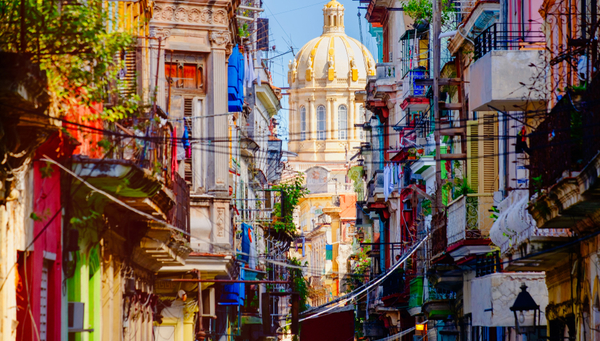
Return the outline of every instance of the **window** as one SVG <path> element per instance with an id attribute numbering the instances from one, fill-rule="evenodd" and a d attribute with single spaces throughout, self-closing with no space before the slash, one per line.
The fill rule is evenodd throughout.
<path id="1" fill-rule="evenodd" d="M 342 140 L 346 140 L 348 135 L 347 118 L 347 107 L 344 105 L 340 105 L 338 109 L 338 139 Z"/>
<path id="2" fill-rule="evenodd" d="M 190 89 L 201 89 L 203 85 L 202 67 L 200 64 L 192 63 L 177 63 L 165 63 L 165 76 L 167 80 L 167 88 L 170 82 L 171 87 Z"/>
<path id="3" fill-rule="evenodd" d="M 317 139 L 320 140 L 325 140 L 326 138 L 326 115 L 325 106 L 321 105 L 317 108 Z"/>
<path id="4" fill-rule="evenodd" d="M 306 139 L 306 108 L 303 106 L 301 106 L 300 109 L 300 125 L 301 135 L 300 137 L 301 141 L 307 140 Z"/>

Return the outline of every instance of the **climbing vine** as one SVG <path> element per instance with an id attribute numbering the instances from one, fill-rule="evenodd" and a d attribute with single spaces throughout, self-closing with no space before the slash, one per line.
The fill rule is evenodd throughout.
<path id="1" fill-rule="evenodd" d="M 280 202 L 275 204 L 273 212 L 274 220 L 273 228 L 278 232 L 285 232 L 291 235 L 295 235 L 296 231 L 296 227 L 293 220 L 293 212 L 302 198 L 309 194 L 309 190 L 305 187 L 303 174 L 300 174 L 289 181 L 272 187 L 273 190 L 281 192 L 281 198 Z"/>

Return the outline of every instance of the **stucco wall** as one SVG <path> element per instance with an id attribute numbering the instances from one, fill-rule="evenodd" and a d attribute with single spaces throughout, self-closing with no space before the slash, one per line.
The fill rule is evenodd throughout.
<path id="1" fill-rule="evenodd" d="M 548 303 L 548 293 L 546 285 L 544 273 L 497 273 L 473 279 L 471 283 L 470 298 L 473 326 L 486 326 L 493 327 L 497 326 L 514 327 L 515 323 L 514 315 L 510 308 L 514 303 L 519 292 L 521 291 L 520 287 L 523 282 L 528 286 L 527 290 L 536 302 L 540 305 L 541 312 L 541 325 L 546 325 L 545 310 Z M 526 315 L 525 325 L 530 324 L 532 315 Z"/>

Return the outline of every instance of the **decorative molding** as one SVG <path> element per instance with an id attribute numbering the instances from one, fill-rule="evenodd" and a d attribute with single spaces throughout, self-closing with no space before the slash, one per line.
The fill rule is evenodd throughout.
<path id="1" fill-rule="evenodd" d="M 217 208 L 216 227 L 217 229 L 216 234 L 218 238 L 224 238 L 225 236 L 225 209 L 223 208 Z"/>
<path id="2" fill-rule="evenodd" d="M 150 36 L 153 37 L 159 37 L 165 39 L 169 38 L 171 35 L 171 30 L 167 29 L 155 28 L 154 27 L 150 29 Z"/>
<path id="3" fill-rule="evenodd" d="M 217 45 L 217 47 L 225 47 L 224 45 L 228 44 L 230 41 L 230 36 L 229 31 L 211 31 L 210 34 L 210 41 L 215 45 Z"/>
<path id="4" fill-rule="evenodd" d="M 159 21 L 174 22 L 198 24 L 221 25 L 228 25 L 227 11 L 220 9 L 213 11 L 206 8 L 199 8 L 184 6 L 175 7 L 170 5 L 166 5 L 164 6 L 155 6 L 154 11 L 153 20 Z"/>

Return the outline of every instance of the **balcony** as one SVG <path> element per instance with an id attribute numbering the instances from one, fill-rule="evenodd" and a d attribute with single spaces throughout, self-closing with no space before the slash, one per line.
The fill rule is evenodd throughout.
<path id="1" fill-rule="evenodd" d="M 408 71 L 402 80 L 402 101 L 401 108 L 406 111 L 423 111 L 427 109 L 429 105 L 429 99 L 425 98 L 427 90 L 426 86 L 415 84 L 415 80 L 428 78 L 428 72 L 425 68 L 421 68 L 413 69 Z"/>
<path id="2" fill-rule="evenodd" d="M 539 229 L 572 229 L 582 235 L 598 230 L 594 221 L 600 212 L 600 195 L 599 191 L 600 157 L 598 151 L 600 144 L 600 119 L 597 114 L 598 106 L 596 99 L 599 91 L 598 80 L 594 79 L 588 89 L 580 94 L 568 92 L 546 118 L 530 136 L 530 180 L 533 197 L 528 209 Z"/>
<path id="3" fill-rule="evenodd" d="M 390 96 L 389 94 L 397 91 L 396 80 L 396 67 L 394 63 L 376 63 L 376 76 L 369 77 L 367 87 L 367 96 L 366 100 L 371 107 L 387 107 L 386 102 Z"/>
<path id="4" fill-rule="evenodd" d="M 477 61 L 471 66 L 469 111 L 477 111 L 494 110 L 498 109 L 507 111 L 516 110 L 546 108 L 545 96 L 540 92 L 530 90 L 528 86 L 539 73 L 532 65 L 543 65 L 543 56 L 545 45 L 545 35 L 541 32 L 539 24 L 533 24 L 517 25 L 521 30 L 504 30 L 502 24 L 493 24 L 475 38 L 474 57 Z"/>
<path id="5" fill-rule="evenodd" d="M 418 276 L 410 281 L 410 294 L 408 306 L 409 307 L 408 311 L 412 317 L 421 313 L 421 307 L 423 303 L 423 276 Z"/>
<path id="6" fill-rule="evenodd" d="M 382 296 L 381 300 L 382 300 L 385 306 L 390 306 L 399 305 L 404 306 L 408 302 L 410 295 L 409 296 L 410 288 L 407 284 L 410 284 L 405 279 L 405 273 L 400 269 L 394 272 L 385 279 L 382 284 L 383 290 Z"/>
<path id="7" fill-rule="evenodd" d="M 528 271 L 548 270 L 554 267 L 557 261 L 566 256 L 563 250 L 558 249 L 551 252 L 545 252 L 539 256 L 534 255 L 540 252 L 553 249 L 557 246 L 569 241 L 571 236 L 570 229 L 542 229 L 538 228 L 535 221 L 528 211 L 529 200 L 528 196 L 520 191 L 515 191 L 498 205 L 501 212 L 490 230 L 491 240 L 499 247 L 502 254 L 516 259 L 531 255 L 535 256 L 509 263 L 505 268 L 509 270 Z"/>
<path id="8" fill-rule="evenodd" d="M 448 242 L 447 252 L 456 260 L 471 255 L 476 255 L 486 253 L 491 251 L 490 242 L 487 236 L 493 222 L 489 216 L 488 211 L 491 207 L 494 200 L 490 197 L 480 197 L 468 195 L 463 195 L 451 202 L 448 206 L 447 238 Z"/>
<path id="9" fill-rule="evenodd" d="M 422 310 L 429 320 L 445 320 L 452 314 L 454 302 L 456 298 L 456 293 L 452 291 L 438 289 L 431 285 L 430 284 L 424 294 Z"/>
<path id="10" fill-rule="evenodd" d="M 94 201 L 98 207 L 103 207 L 108 220 L 114 219 L 119 222 L 119 229 L 113 229 L 112 233 L 124 238 L 135 233 L 140 235 L 139 241 L 134 248 L 132 256 L 136 263 L 155 272 L 165 266 L 182 266 L 192 250 L 188 247 L 190 228 L 189 191 L 186 182 L 176 173 L 172 173 L 172 178 L 165 179 L 156 173 L 138 166 L 130 160 L 121 160 L 117 159 L 107 160 L 92 159 L 77 156 L 73 158 L 74 171 L 83 177 L 93 186 L 117 197 L 131 207 L 146 214 L 145 216 L 126 210 L 105 197 L 88 190 L 79 190 L 73 201 L 88 201 L 89 197 L 94 197 Z M 151 215 L 176 227 L 177 229 L 147 218 L 147 215 Z M 78 188 L 76 183 L 73 188 Z"/>

